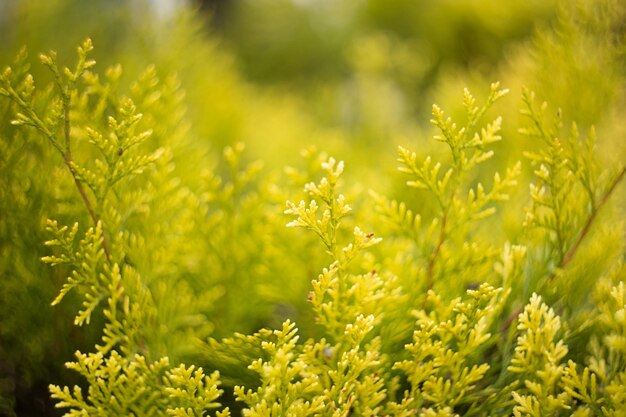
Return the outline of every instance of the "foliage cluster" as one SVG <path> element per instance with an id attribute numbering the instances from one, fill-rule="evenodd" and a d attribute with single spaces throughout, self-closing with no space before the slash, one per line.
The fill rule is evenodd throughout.
<path id="1" fill-rule="evenodd" d="M 623 30 L 611 25 L 625 10 L 607 0 L 600 12 L 583 2 L 575 12 L 563 6 L 559 30 L 539 36 L 532 73 L 546 63 L 556 36 L 568 41 L 560 52 L 569 57 L 580 48 L 597 48 L 609 75 L 595 88 L 594 68 L 564 67 L 563 84 L 591 73 L 582 93 L 595 99 L 576 106 L 552 91 L 544 95 L 566 101 L 556 110 L 523 88 L 519 124 L 509 109 L 510 91 L 493 82 L 482 99 L 465 88 L 457 105 L 431 107 L 434 142 L 416 143 L 406 139 L 396 148 L 397 173 L 358 159 L 391 144 L 327 143 L 338 159 L 311 147 L 301 151 L 301 161 L 286 167 L 261 148 L 264 140 L 283 129 L 272 125 L 270 111 L 256 109 L 281 100 L 255 97 L 254 89 L 218 67 L 236 87 L 223 95 L 250 98 L 246 122 L 231 123 L 215 103 L 208 105 L 216 121 L 202 122 L 196 107 L 208 101 L 184 85 L 195 81 L 213 95 L 218 87 L 182 61 L 178 77 L 152 65 L 126 78 L 140 59 L 97 70 L 91 39 L 78 46 L 76 63 L 65 67 L 54 51 L 37 56 L 46 73 L 32 66 L 25 48 L 0 74 L 0 243 L 3 290 L 0 294 L 0 413 L 21 414 L 24 400 L 17 395 L 44 381 L 57 409 L 69 416 L 311 416 L 462 416 L 623 416 L 626 408 L 626 276 L 623 215 L 624 165 L 606 156 L 606 147 L 621 152 L 610 129 L 624 112 L 623 97 L 608 92 L 610 86 L 624 87 Z M 224 64 L 226 58 L 194 37 L 193 51 Z M 293 115 L 295 133 L 304 135 L 317 120 Z M 269 128 L 246 144 L 237 140 L 253 129 Z M 167 71 L 177 60 L 156 56 Z M 595 105 L 608 108 L 602 119 Z M 319 136 L 334 135 L 320 128 Z M 70 372 L 58 370 L 63 361 Z M 383 7 L 367 1 L 372 10 Z"/>

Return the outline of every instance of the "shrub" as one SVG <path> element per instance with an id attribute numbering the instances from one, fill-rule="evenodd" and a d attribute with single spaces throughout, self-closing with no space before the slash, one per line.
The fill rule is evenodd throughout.
<path id="1" fill-rule="evenodd" d="M 49 86 L 36 85 L 25 50 L 0 75 L 2 155 L 0 240 L 3 253 L 2 327 L 2 365 L 18 370 L 29 357 L 66 356 L 68 349 L 78 349 L 66 367 L 79 375 L 48 386 L 57 407 L 70 416 L 164 415 L 331 416 L 580 415 L 622 416 L 626 407 L 626 303 L 623 226 L 613 202 L 626 174 L 626 167 L 602 162 L 594 128 L 580 128 L 526 90 L 521 93 L 523 121 L 518 130 L 532 145 L 519 162 L 491 161 L 495 154 L 506 150 L 502 116 L 491 117 L 509 91 L 494 82 L 482 102 L 465 89 L 460 100 L 465 115 L 450 117 L 437 105 L 432 106 L 432 122 L 445 155 L 424 156 L 406 144 L 397 148 L 398 167 L 406 186 L 399 192 L 374 183 L 368 193 L 349 175 L 350 165 L 311 148 L 302 151 L 303 161 L 278 173 L 249 158 L 242 143 L 226 146 L 220 158 L 195 145 L 179 80 L 150 66 L 126 88 L 118 64 L 96 73 L 91 39 L 79 45 L 77 62 L 71 69 L 60 66 L 53 51 L 38 57 L 53 78 Z M 54 290 L 55 327 L 29 324 L 35 303 L 45 303 Z M 13 414 L 12 386 L 17 378 L 0 379 L 1 411 Z M 503 210 L 515 213 L 512 218 L 519 219 L 521 234 L 498 230 Z M 24 284 L 33 292 L 27 306 L 20 306 Z M 65 338 L 61 353 L 44 350 Z M 53 366 L 46 371 L 54 383 L 60 371 Z M 65 325 L 68 315 L 80 332 Z"/>

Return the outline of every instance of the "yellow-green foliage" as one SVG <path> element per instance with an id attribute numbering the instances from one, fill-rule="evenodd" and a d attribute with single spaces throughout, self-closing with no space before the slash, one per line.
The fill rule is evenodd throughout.
<path id="1" fill-rule="evenodd" d="M 52 397 L 58 400 L 58 406 L 74 409 L 68 415 L 88 415 L 98 416 L 121 415 L 135 415 L 199 416 L 206 415 L 204 411 L 220 407 L 219 403 L 215 402 L 222 392 L 217 387 L 220 375 L 216 372 L 209 376 L 204 375 L 202 368 L 195 369 L 193 365 L 188 368 L 183 365 L 171 369 L 167 357 L 153 363 L 147 363 L 145 358 L 139 355 L 123 359 L 115 350 L 105 358 L 101 352 L 87 355 L 77 352 L 77 362 L 66 363 L 67 367 L 81 374 L 90 384 L 86 398 L 80 387 L 76 386 L 71 392 L 68 387 L 62 388 L 52 385 L 50 389 Z M 227 417 L 229 414 L 227 409 L 215 415 Z"/>
<path id="2" fill-rule="evenodd" d="M 265 106 L 281 102 L 275 89 L 265 97 L 239 79 L 224 57 L 181 28 L 180 39 L 190 39 L 200 57 L 213 57 L 234 87 L 230 93 L 248 101 L 244 112 L 228 100 L 199 117 L 205 98 L 183 86 L 197 85 L 214 93 L 216 86 L 181 57 L 181 75 L 166 74 L 157 64 L 138 70 L 138 61 L 127 57 L 131 75 L 116 63 L 100 71 L 90 38 L 78 46 L 76 63 L 67 67 L 55 51 L 37 56 L 47 73 L 33 68 L 25 48 L 0 74 L 0 243 L 3 290 L 0 294 L 0 412 L 15 416 L 20 410 L 18 391 L 44 380 L 56 407 L 68 416 L 524 416 L 626 416 L 626 304 L 623 211 L 625 166 L 606 157 L 604 146 L 620 151 L 609 131 L 615 114 L 600 120 L 597 130 L 583 120 L 581 132 L 568 114 L 535 98 L 544 92 L 510 91 L 493 82 L 483 95 L 474 96 L 467 87 L 457 92 L 458 109 L 432 105 L 433 142 L 417 142 L 398 133 L 423 131 L 397 113 L 399 127 L 388 142 L 358 141 L 362 132 L 329 128 L 323 114 L 308 115 L 293 101 L 275 114 Z M 583 50 L 614 28 L 599 23 L 595 12 L 588 17 L 601 30 L 593 35 L 581 32 L 574 10 L 564 7 L 559 13 L 563 40 L 586 38 Z M 614 66 L 598 90 L 598 100 L 623 115 L 625 106 L 607 93 L 609 85 L 625 86 L 623 76 Z M 318 122 L 318 134 L 335 156 L 305 146 L 300 162 L 288 154 Z M 294 124 L 286 130 L 299 136 L 277 141 L 289 149 L 278 155 L 263 140 L 282 133 L 281 116 Z M 370 33 L 373 48 L 411 48 Z M 613 60 L 623 38 L 598 43 Z M 307 89 L 300 98 L 323 108 L 325 98 Z M 168 70 L 177 63 L 161 51 L 156 60 Z M 75 372 L 69 378 L 54 366 L 42 368 L 47 359 Z M 522 107 L 519 123 L 511 114 L 508 99 Z M 383 6 L 374 1 L 363 7 L 363 18 Z M 623 9 L 607 0 L 603 6 L 621 16 Z M 558 52 L 566 55 L 580 50 L 571 42 Z M 398 66 L 415 64 L 396 50 Z M 586 107 L 568 103 L 562 107 L 573 112 Z M 361 62 L 366 72 L 382 63 Z M 593 84 L 584 86 L 585 97 L 594 94 Z M 539 45 L 550 45 L 552 35 L 544 35 Z M 203 135 L 225 135 L 208 143 Z M 590 6 L 581 1 L 579 18 Z M 35 315 L 35 307 L 55 320 Z M 397 153 L 397 165 L 384 155 Z M 575 68 L 563 81 L 582 72 Z M 182 22 L 197 22 L 184 13 Z M 418 70 L 402 67 L 401 75 Z"/>

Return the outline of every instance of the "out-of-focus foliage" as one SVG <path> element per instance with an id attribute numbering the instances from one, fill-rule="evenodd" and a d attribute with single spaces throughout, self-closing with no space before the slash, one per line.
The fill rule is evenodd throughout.
<path id="1" fill-rule="evenodd" d="M 183 2 L 135 1 L 0 1 L 0 414 L 13 415 L 240 415 L 606 415 L 621 416 L 626 405 L 624 330 L 624 184 L 626 88 L 626 7 L 617 0 L 476 2 L 381 0 L 233 0 L 206 16 Z"/>

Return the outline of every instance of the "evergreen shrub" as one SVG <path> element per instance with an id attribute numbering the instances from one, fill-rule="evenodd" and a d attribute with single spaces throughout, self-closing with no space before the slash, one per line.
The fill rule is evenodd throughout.
<path id="1" fill-rule="evenodd" d="M 493 82 L 482 101 L 465 89 L 458 99 L 464 115 L 451 117 L 436 104 L 431 111 L 440 153 L 428 157 L 408 141 L 397 149 L 397 166 L 404 188 L 363 187 L 341 158 L 307 147 L 301 158 L 278 173 L 251 159 L 242 142 L 225 148 L 219 158 L 193 143 L 181 81 L 150 66 L 127 86 L 121 81 L 122 67 L 116 64 L 100 72 L 91 56 L 93 45 L 89 38 L 78 47 L 76 64 L 69 68 L 59 65 L 55 51 L 37 56 L 52 78 L 48 86 L 34 79 L 26 49 L 0 75 L 1 241 L 3 276 L 1 341 L 0 366 L 29 369 L 19 358 L 57 356 L 76 349 L 73 359 L 64 365 L 75 374 L 48 387 L 56 407 L 68 416 L 520 416 L 626 416 L 626 304 L 623 211 L 614 203 L 626 176 L 624 164 L 604 162 L 594 128 L 581 128 L 526 88 L 520 95 L 522 120 L 517 128 L 530 144 L 518 162 L 492 164 L 496 152 L 507 152 L 506 119 L 502 97 L 515 95 Z M 52 303 L 55 327 L 44 329 L 53 335 L 19 334 L 31 316 L 17 307 L 26 285 L 42 305 Z M 14 416 L 15 377 L 0 378 L 0 412 Z M 37 345 L 37 340 L 65 340 L 54 354 Z M 520 224 L 512 234 L 502 229 L 503 211 Z M 52 367 L 50 382 L 61 380 Z"/>

